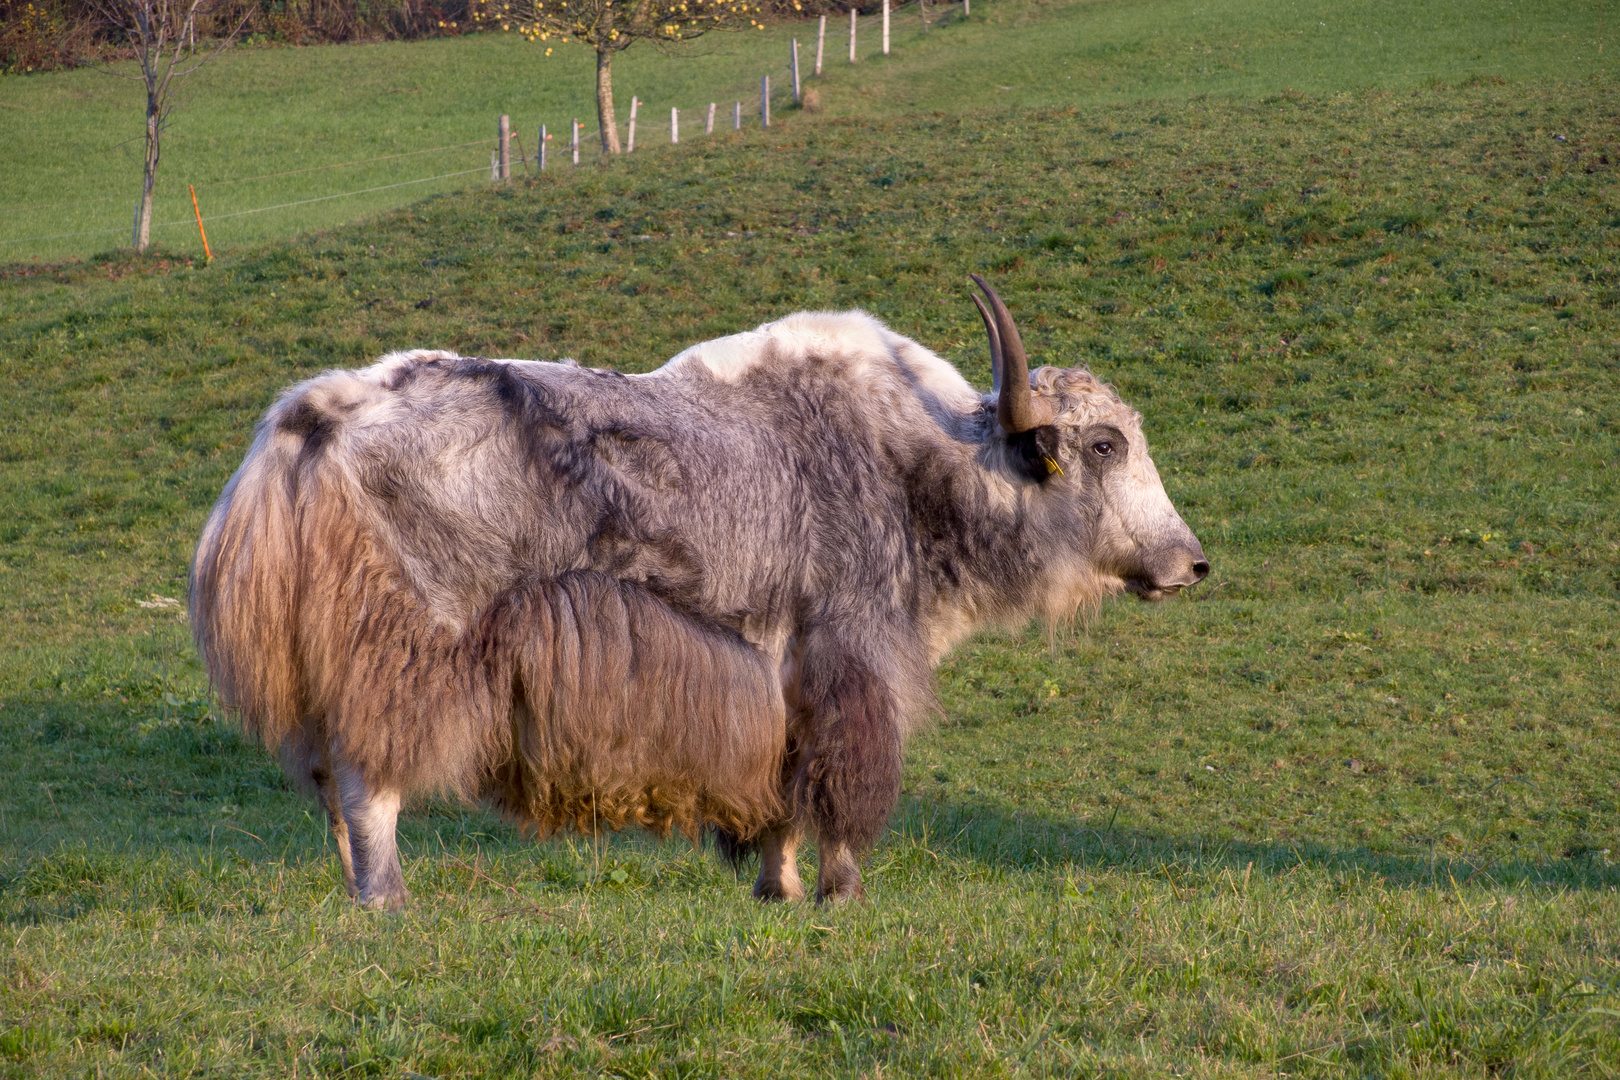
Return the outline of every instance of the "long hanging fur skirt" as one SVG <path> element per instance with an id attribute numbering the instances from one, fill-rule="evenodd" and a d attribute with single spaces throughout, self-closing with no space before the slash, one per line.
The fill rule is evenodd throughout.
<path id="1" fill-rule="evenodd" d="M 694 832 L 708 824 L 748 837 L 785 815 L 782 772 L 786 735 L 780 677 L 766 657 L 730 628 L 675 610 L 640 584 L 585 571 L 523 582 L 497 594 L 461 628 L 434 617 L 364 513 L 365 498 L 342 468 L 262 437 L 214 510 L 194 557 L 191 596 L 193 631 L 218 693 L 307 784 L 312 760 L 333 756 L 358 769 L 369 785 L 410 794 L 431 791 L 488 801 L 540 829 L 638 826 Z"/>

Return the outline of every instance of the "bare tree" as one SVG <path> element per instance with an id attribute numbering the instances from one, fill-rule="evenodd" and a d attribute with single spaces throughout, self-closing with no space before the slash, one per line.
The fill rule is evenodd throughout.
<path id="1" fill-rule="evenodd" d="M 715 30 L 763 29 L 760 6 L 733 0 L 471 0 L 474 24 L 519 33 L 534 42 L 556 40 L 562 43 L 575 41 L 592 46 L 596 53 L 596 95 L 603 153 L 620 153 L 612 93 L 611 66 L 613 55 L 644 39 L 661 48 L 675 47 Z"/>
<path id="2" fill-rule="evenodd" d="M 150 246 L 154 185 L 160 158 L 161 137 L 174 107 L 175 80 L 196 71 L 231 45 L 247 21 L 248 14 L 200 55 L 196 42 L 197 18 L 210 16 L 225 0 L 93 0 L 93 6 L 107 21 L 121 29 L 135 52 L 140 74 L 130 75 L 107 66 L 105 72 L 144 83 L 146 95 L 146 121 L 143 190 L 134 219 L 131 244 L 143 254 Z"/>

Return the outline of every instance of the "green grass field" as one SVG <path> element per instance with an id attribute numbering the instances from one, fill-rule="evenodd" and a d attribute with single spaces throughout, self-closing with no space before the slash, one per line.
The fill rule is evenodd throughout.
<path id="1" fill-rule="evenodd" d="M 1469 77 L 1568 78 L 1599 71 L 1620 45 L 1613 7 L 1602 0 L 1428 0 L 1400 5 L 1360 0 L 1335 5 L 1265 0 L 986 0 L 966 23 L 957 8 L 935 9 L 936 28 L 925 34 L 914 5 L 894 15 L 892 56 L 882 58 L 876 21 L 861 32 L 858 65 L 847 63 L 847 23 L 830 20 L 825 74 L 819 88 L 830 116 L 871 118 L 1014 105 L 1062 106 L 1207 94 L 1254 97 L 1289 89 L 1318 94 L 1367 87 L 1406 88 Z M 196 185 L 214 247 L 225 250 L 349 222 L 441 192 L 485 185 L 497 114 L 508 112 L 529 153 L 542 121 L 564 142 L 573 116 L 596 129 L 590 54 L 561 45 L 553 54 L 502 34 L 453 40 L 317 48 L 236 50 L 188 80 L 166 141 L 156 202 L 157 240 L 200 250 L 186 185 Z M 130 219 L 139 193 L 142 119 L 139 84 L 90 71 L 0 77 L 0 111 L 7 137 L 0 159 L 0 199 L 9 211 L 0 227 L 0 262 L 85 256 L 129 243 Z M 799 37 L 807 77 L 813 58 L 813 23 L 705 39 L 688 58 L 670 59 L 646 48 L 632 49 L 615 64 L 619 123 L 626 124 L 632 94 L 644 100 L 637 144 L 647 151 L 667 149 L 669 107 L 680 107 L 686 140 L 700 138 L 706 103 L 717 100 L 727 129 L 733 100 L 757 111 L 759 77 L 772 74 L 779 120 L 788 102 L 788 38 Z"/>
<path id="2" fill-rule="evenodd" d="M 828 115 L 510 186 L 445 195 L 363 224 L 238 249 L 209 266 L 108 256 L 47 269 L 10 266 L 0 298 L 0 922 L 0 1076 L 1279 1076 L 1615 1076 L 1620 1067 L 1620 279 L 1620 85 L 1607 70 L 1547 72 L 1538 53 L 1500 71 L 1277 91 L 1235 84 L 1204 98 L 1130 82 L 1153 65 L 1122 49 L 1108 102 L 1012 101 L 946 86 L 946 35 L 990 32 L 941 29 L 878 77 L 830 79 Z M 412 909 L 398 918 L 353 911 L 317 814 L 214 708 L 176 608 L 196 531 L 274 392 L 296 378 L 409 345 L 647 369 L 685 345 L 802 307 L 862 305 L 989 381 L 965 273 L 986 272 L 1014 308 L 1036 359 L 1089 364 L 1141 409 L 1169 493 L 1204 543 L 1215 572 L 1197 592 L 1162 606 L 1115 602 L 1072 631 L 980 635 L 941 668 L 942 720 L 910 745 L 903 807 L 867 867 L 869 904 L 759 907 L 711 853 L 638 835 L 534 841 L 476 810 L 420 806 L 401 830 Z M 1057 56 L 1085 12 L 1124 12 L 1098 3 L 1027 16 L 1029 49 Z M 1567 4 L 1519 36 L 1601 11 Z M 446 58 L 481 55 L 489 41 L 435 43 Z M 1191 8 L 1140 4 L 1140 27 Z M 242 55 L 307 64 L 316 50 Z"/>

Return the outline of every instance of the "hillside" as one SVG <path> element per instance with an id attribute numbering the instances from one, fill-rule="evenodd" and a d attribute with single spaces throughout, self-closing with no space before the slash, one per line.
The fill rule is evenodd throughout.
<path id="1" fill-rule="evenodd" d="M 1183 100 L 1203 94 L 1252 99 L 1290 89 L 1318 95 L 1365 88 L 1405 89 L 1478 77 L 1544 81 L 1600 74 L 1620 40 L 1604 0 L 1428 0 L 1397 5 L 1361 0 L 1326 7 L 1283 0 L 983 0 L 965 20 L 958 6 L 932 4 L 926 32 L 915 4 L 893 12 L 891 56 L 881 56 L 878 16 L 862 18 L 855 65 L 848 63 L 847 21 L 830 19 L 822 78 L 812 79 L 815 23 L 789 22 L 758 32 L 714 36 L 677 55 L 637 46 L 614 61 L 616 108 L 622 135 L 634 95 L 641 99 L 639 152 L 667 152 L 669 109 L 680 108 L 686 142 L 698 139 L 708 103 L 717 102 L 724 133 L 735 101 L 755 125 L 761 75 L 771 76 L 777 123 L 792 123 L 789 39 L 799 39 L 806 85 L 815 85 L 829 117 L 870 119 L 1015 106 L 1068 107 L 1132 100 Z M 483 34 L 458 39 L 302 48 L 239 48 L 185 80 L 165 138 L 156 198 L 157 241 L 199 250 L 188 186 L 194 184 L 215 250 L 227 251 L 358 220 L 435 194 L 485 185 L 498 113 L 511 115 L 523 153 L 533 154 L 539 125 L 549 125 L 555 169 L 572 118 L 585 123 L 587 164 L 595 159 L 589 136 L 596 129 L 592 54 L 579 46 L 529 44 L 513 35 Z M 143 98 L 139 84 L 91 69 L 0 78 L 0 110 L 8 133 L 0 185 L 0 262 L 86 257 L 125 244 L 141 180 Z"/>
<path id="2" fill-rule="evenodd" d="M 0 301 L 0 770 L 0 916 L 10 928 L 0 989 L 0 1073 L 424 1074 L 732 1076 L 914 1074 L 1600 1076 L 1620 1057 L 1616 611 L 1620 598 L 1620 229 L 1620 85 L 1605 74 L 1561 80 L 1470 77 L 1430 85 L 827 115 L 522 183 L 444 195 L 360 224 L 236 251 L 210 265 L 111 256 L 49 269 L 9 268 Z M 1037 361 L 1088 364 L 1142 411 L 1167 490 L 1210 554 L 1211 580 L 1173 604 L 1111 603 L 1082 627 L 976 638 L 941 669 L 942 721 L 911 745 L 903 810 L 869 865 L 870 905 L 758 909 L 710 854 L 642 837 L 537 842 L 484 815 L 438 804 L 411 815 L 402 836 L 413 911 L 383 920 L 350 910 L 312 810 L 213 708 L 177 610 L 191 543 L 266 404 L 293 379 L 411 345 L 647 370 L 684 346 L 804 307 L 864 307 L 989 381 L 965 273 L 986 273 L 1012 306 Z"/>

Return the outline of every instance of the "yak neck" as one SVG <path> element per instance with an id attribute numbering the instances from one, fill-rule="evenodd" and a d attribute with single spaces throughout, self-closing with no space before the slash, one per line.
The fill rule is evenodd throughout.
<path id="1" fill-rule="evenodd" d="M 950 623 L 963 623 L 956 635 L 983 624 L 1008 624 L 1053 614 L 1054 588 L 1065 592 L 1065 582 L 1080 575 L 1080 561 L 1073 567 L 1058 566 L 1053 552 L 1073 552 L 1075 538 L 1084 534 L 1079 507 L 1041 484 L 1012 475 L 1005 462 L 1006 452 L 993 425 L 980 445 L 914 460 L 905 478 L 918 576 L 920 606 Z"/>

